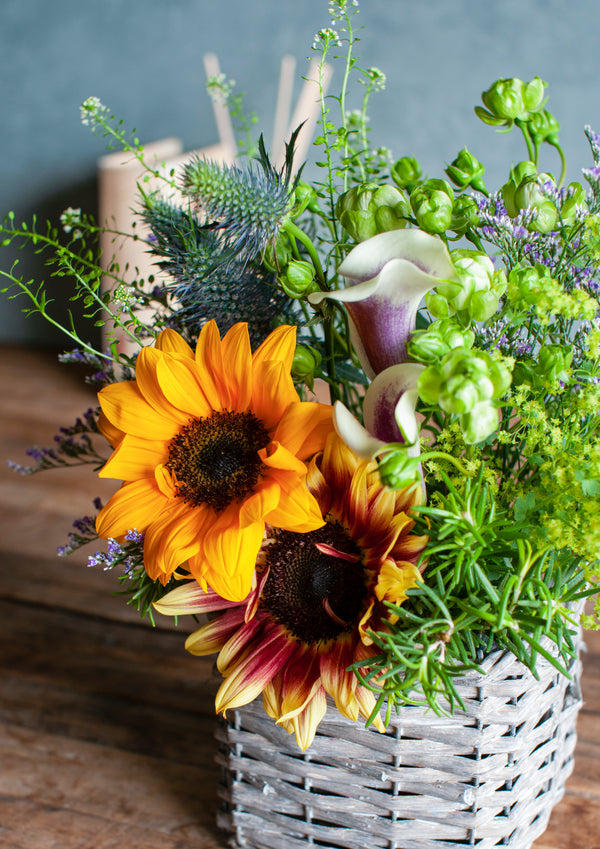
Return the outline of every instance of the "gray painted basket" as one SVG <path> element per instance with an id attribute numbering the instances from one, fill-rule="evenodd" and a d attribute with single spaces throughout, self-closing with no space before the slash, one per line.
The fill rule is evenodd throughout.
<path id="1" fill-rule="evenodd" d="M 581 702 L 579 690 L 580 660 L 572 661 L 571 682 L 540 658 L 538 681 L 512 654 L 499 651 L 490 653 L 482 664 L 486 674 L 472 673 L 461 677 L 458 688 L 467 709 L 442 718 L 422 708 L 407 706 L 391 721 L 386 734 L 347 720 L 330 707 L 310 748 L 302 754 L 293 738 L 267 718 L 260 700 L 246 707 L 230 711 L 217 730 L 224 781 L 220 791 L 223 806 L 217 823 L 229 833 L 229 845 L 241 849 L 300 849 L 311 846 L 333 849 L 488 849 L 499 846 L 528 849 L 546 827 L 552 808 L 563 796 L 565 781 L 571 773 L 576 736 L 576 719 Z"/>

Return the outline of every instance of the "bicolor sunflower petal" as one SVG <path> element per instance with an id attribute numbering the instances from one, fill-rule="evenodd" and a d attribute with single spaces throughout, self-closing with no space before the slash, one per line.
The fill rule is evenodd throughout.
<path id="1" fill-rule="evenodd" d="M 368 673 L 370 660 L 379 653 L 367 632 L 385 630 L 392 622 L 386 602 L 403 603 L 407 590 L 421 578 L 417 564 L 428 540 L 412 533 L 414 522 L 407 512 L 419 499 L 414 493 L 392 492 L 381 487 L 375 464 L 358 459 L 333 431 L 327 439 L 323 451 L 311 460 L 307 480 L 311 496 L 320 509 L 320 527 L 302 532 L 276 527 L 277 512 L 285 502 L 267 515 L 267 530 L 256 562 L 257 580 L 249 598 L 236 607 L 227 602 L 219 614 L 212 599 L 210 603 L 217 625 L 206 626 L 190 638 L 191 651 L 203 650 L 212 644 L 219 652 L 217 666 L 225 678 L 215 703 L 219 712 L 248 703 L 262 693 L 266 713 L 288 732 L 294 734 L 301 749 L 308 748 L 327 709 L 327 694 L 333 699 L 339 712 L 350 719 L 371 718 L 377 699 L 359 680 L 351 668 L 356 662 Z M 239 625 L 232 629 L 234 610 L 240 610 Z M 375 716 L 373 726 L 383 731 L 382 719 Z M 160 602 L 168 612 L 170 593 Z M 177 608 L 181 594 L 179 588 L 173 605 Z"/>
<path id="2" fill-rule="evenodd" d="M 102 430 L 115 450 L 100 474 L 126 482 L 98 516 L 97 529 L 100 536 L 121 539 L 132 527 L 145 534 L 144 555 L 147 574 L 166 582 L 176 569 L 186 566 L 202 586 L 208 586 L 230 601 L 242 601 L 252 587 L 255 565 L 267 523 L 276 517 L 281 528 L 315 528 L 322 522 L 317 503 L 306 487 L 306 460 L 323 446 L 333 427 L 330 406 L 300 401 L 289 374 L 295 347 L 295 328 L 279 326 L 252 355 L 247 325 L 234 324 L 222 340 L 215 322 L 210 320 L 200 332 L 195 351 L 173 330 L 162 331 L 153 347 L 143 347 L 137 358 L 135 380 L 109 385 L 100 392 Z"/>

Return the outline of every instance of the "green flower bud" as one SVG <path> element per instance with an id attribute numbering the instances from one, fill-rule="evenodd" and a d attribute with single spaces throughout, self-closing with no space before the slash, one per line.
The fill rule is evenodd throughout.
<path id="1" fill-rule="evenodd" d="M 533 142 L 537 146 L 545 142 L 556 146 L 559 142 L 558 137 L 560 126 L 558 122 L 548 110 L 540 110 L 531 115 L 529 123 L 529 129 Z"/>
<path id="2" fill-rule="evenodd" d="M 391 451 L 379 462 L 378 469 L 382 485 L 395 490 L 406 488 L 420 479 L 420 461 L 418 457 L 410 457 L 406 450 L 397 449 L 399 450 Z"/>
<path id="3" fill-rule="evenodd" d="M 544 380 L 552 384 L 558 381 L 565 383 L 570 379 L 570 367 L 572 362 L 573 352 L 560 345 L 542 345 L 539 351 L 538 358 L 538 367 L 537 371 Z"/>
<path id="4" fill-rule="evenodd" d="M 291 260 L 279 275 L 278 280 L 284 291 L 290 298 L 297 299 L 302 298 L 318 289 L 318 285 L 315 280 L 315 271 L 313 266 L 308 262 L 297 260 Z"/>
<path id="5" fill-rule="evenodd" d="M 539 77 L 535 77 L 531 82 L 525 83 L 518 78 L 502 79 L 495 81 L 490 88 L 481 95 L 486 110 L 479 107 L 475 108 L 476 113 L 481 120 L 490 125 L 511 127 L 515 120 L 528 121 L 533 113 L 539 110 L 543 100 L 545 84 Z"/>
<path id="6" fill-rule="evenodd" d="M 406 226 L 409 209 L 407 201 L 401 191 L 390 185 L 364 184 L 352 188 L 338 198 L 335 209 L 336 216 L 342 225 L 353 239 L 360 242 L 380 233 Z"/>
<path id="7" fill-rule="evenodd" d="M 543 174 L 526 176 L 518 186 L 514 194 L 514 202 L 519 210 L 527 209 L 534 211 L 535 216 L 532 222 L 528 225 L 528 229 L 547 234 L 556 228 L 558 221 L 558 212 L 554 200 L 545 193 L 542 187 L 543 182 L 549 181 L 554 184 L 551 175 Z"/>
<path id="8" fill-rule="evenodd" d="M 429 312 L 434 319 L 440 319 L 447 318 L 454 314 L 455 310 L 451 307 L 448 299 L 437 293 L 434 289 L 425 294 L 425 304 Z"/>
<path id="9" fill-rule="evenodd" d="M 413 189 L 410 196 L 410 202 L 419 227 L 429 233 L 433 234 L 444 233 L 451 225 L 454 193 L 451 187 L 446 181 L 439 179 L 430 179 Z"/>
<path id="10" fill-rule="evenodd" d="M 448 413 L 462 414 L 471 410 L 480 399 L 479 389 L 471 379 L 461 375 L 455 375 L 448 380 L 445 387 L 443 395 L 440 399 L 440 405 Z"/>
<path id="11" fill-rule="evenodd" d="M 292 216 L 295 218 L 305 210 L 308 210 L 313 213 L 318 213 L 320 210 L 317 193 L 311 185 L 303 181 L 299 181 L 294 191 Z"/>
<path id="12" fill-rule="evenodd" d="M 476 444 L 483 441 L 491 435 L 498 428 L 498 417 L 496 405 L 489 401 L 482 401 L 474 406 L 472 410 L 460 417 L 459 423 L 464 439 L 467 444 Z"/>
<path id="13" fill-rule="evenodd" d="M 459 152 L 453 163 L 445 169 L 445 172 L 453 183 L 461 189 L 465 189 L 468 186 L 485 193 L 486 189 L 482 179 L 484 171 L 484 166 L 465 148 Z"/>
<path id="14" fill-rule="evenodd" d="M 419 181 L 422 174 L 422 170 L 416 158 L 414 157 L 405 156 L 396 161 L 391 168 L 391 176 L 394 182 L 401 188 L 406 188 L 410 191 Z"/>
<path id="15" fill-rule="evenodd" d="M 436 404 L 447 413 L 462 415 L 469 412 L 480 402 L 489 401 L 504 394 L 510 385 L 512 376 L 508 368 L 501 362 L 494 360 L 487 352 L 460 347 L 450 351 L 441 362 L 428 366 L 419 377 L 418 390 L 421 397 L 426 403 Z"/>
<path id="16" fill-rule="evenodd" d="M 310 346 L 297 345 L 292 362 L 292 375 L 305 381 L 311 389 L 313 385 L 314 373 L 321 363 L 321 354 L 314 348 Z"/>
<path id="17" fill-rule="evenodd" d="M 485 321 L 495 314 L 498 309 L 499 303 L 499 297 L 493 290 L 479 291 L 474 292 L 470 299 L 469 306 L 469 313 L 475 321 Z"/>
<path id="18" fill-rule="evenodd" d="M 451 319 L 441 319 L 431 323 L 426 329 L 413 332 L 408 342 L 407 349 L 410 357 L 424 363 L 433 363 L 441 359 L 454 348 L 471 348 L 475 338 L 473 331 L 461 327 Z"/>
<path id="19" fill-rule="evenodd" d="M 537 175 L 537 169 L 533 162 L 527 160 L 521 162 L 511 170 L 510 179 L 500 190 L 508 214 L 512 219 L 518 215 L 520 210 L 515 202 L 514 196 L 517 188 L 523 179 L 530 176 Z"/>
<path id="20" fill-rule="evenodd" d="M 450 229 L 458 235 L 463 235 L 469 230 L 478 226 L 480 219 L 477 203 L 473 197 L 466 195 L 459 195 L 455 200 L 453 205 Z"/>
<path id="21" fill-rule="evenodd" d="M 539 263 L 532 267 L 528 266 L 524 267 L 517 266 L 510 271 L 508 279 L 508 296 L 510 300 L 517 303 L 520 301 L 527 305 L 532 305 L 538 302 L 546 289 L 551 284 L 552 280 L 548 267 Z"/>
<path id="22" fill-rule="evenodd" d="M 493 264 L 487 255 L 474 250 L 461 249 L 450 252 L 456 270 L 457 280 L 442 281 L 426 297 L 426 305 L 434 318 L 443 318 L 458 313 L 463 324 L 467 324 L 471 321 L 483 321 L 491 317 L 498 310 L 499 301 L 506 288 L 506 279 L 503 272 L 494 270 Z"/>
<path id="23" fill-rule="evenodd" d="M 588 212 L 588 207 L 586 199 L 586 193 L 580 183 L 570 183 L 567 189 L 566 197 L 561 207 L 560 212 L 561 218 L 563 223 L 569 225 L 573 224 L 576 220 L 579 209 Z"/>

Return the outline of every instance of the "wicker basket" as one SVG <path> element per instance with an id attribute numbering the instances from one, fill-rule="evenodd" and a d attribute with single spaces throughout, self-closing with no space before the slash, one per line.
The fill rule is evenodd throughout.
<path id="1" fill-rule="evenodd" d="M 217 731 L 224 779 L 220 792 L 223 804 L 218 824 L 229 832 L 229 846 L 251 849 L 305 849 L 308 845 L 336 849 L 441 849 L 508 847 L 527 849 L 545 829 L 552 809 L 563 795 L 565 782 L 572 770 L 577 715 L 581 702 L 579 691 L 580 660 L 572 661 L 572 682 L 556 672 L 549 662 L 539 659 L 539 681 L 513 655 L 499 651 L 489 654 L 482 664 L 486 674 L 471 673 L 461 678 L 458 688 L 467 709 L 445 719 L 419 707 L 406 707 L 393 719 L 385 735 L 343 718 L 331 707 L 307 753 L 300 752 L 294 739 L 265 715 L 261 701 L 230 712 Z"/>

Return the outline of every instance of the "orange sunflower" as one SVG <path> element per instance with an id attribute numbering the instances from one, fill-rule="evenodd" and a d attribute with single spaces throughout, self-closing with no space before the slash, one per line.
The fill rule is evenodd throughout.
<path id="1" fill-rule="evenodd" d="M 353 720 L 369 717 L 376 703 L 373 692 L 360 684 L 350 665 L 358 661 L 368 668 L 370 658 L 379 653 L 368 634 L 369 630 L 383 630 L 393 617 L 385 601 L 401 604 L 406 598 L 406 590 L 416 585 L 421 575 L 416 563 L 428 540 L 411 532 L 415 524 L 408 513 L 422 499 L 419 485 L 395 492 L 382 487 L 375 464 L 359 460 L 334 433 L 329 436 L 324 451 L 312 459 L 307 484 L 318 502 L 325 522 L 321 528 L 305 533 L 270 527 L 257 558 L 258 581 L 247 600 L 239 604 L 222 600 L 215 592 L 204 593 L 194 580 L 179 587 L 154 604 L 161 613 L 172 615 L 195 613 L 214 614 L 210 621 L 188 637 L 186 647 L 192 654 L 205 655 L 218 651 L 217 667 L 224 678 L 216 697 L 217 712 L 247 704 L 262 693 L 266 712 L 295 737 L 303 750 L 309 746 L 327 709 L 327 694 L 334 700 L 339 712 Z M 375 726 L 383 730 L 380 718 Z"/>
<path id="2" fill-rule="evenodd" d="M 98 515 L 96 527 L 100 537 L 122 539 L 132 528 L 144 533 L 144 564 L 150 578 L 164 582 L 183 565 L 205 590 L 209 586 L 224 599 L 239 601 L 246 598 L 252 586 L 256 559 L 265 531 L 265 522 L 296 532 L 311 532 L 324 525 L 318 503 L 306 486 L 306 460 L 322 447 L 332 428 L 331 406 L 300 401 L 289 373 L 295 349 L 295 327 L 277 327 L 253 354 L 246 324 L 235 324 L 221 341 L 215 321 L 208 322 L 199 335 L 195 353 L 179 334 L 172 330 L 163 330 L 153 347 L 144 347 L 137 358 L 135 380 L 111 384 L 100 391 L 100 429 L 115 450 L 101 471 L 99 476 L 123 480 L 123 484 Z"/>

